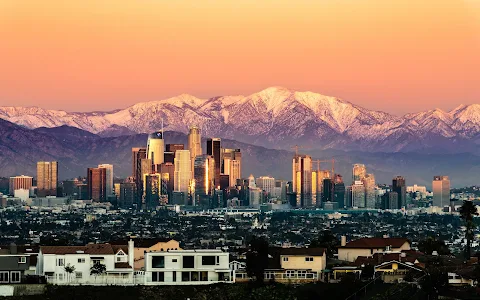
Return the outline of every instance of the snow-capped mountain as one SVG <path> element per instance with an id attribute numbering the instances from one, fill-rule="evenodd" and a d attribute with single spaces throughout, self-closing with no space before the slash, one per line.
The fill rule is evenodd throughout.
<path id="1" fill-rule="evenodd" d="M 207 99 L 202 99 L 186 94 L 163 100 L 139 103 L 127 108 L 110 112 L 75 113 L 31 107 L 0 107 L 0 118 L 31 128 L 46 127 L 55 127 L 65 125 L 75 127 L 105 136 L 114 136 L 133 133 L 146 133 L 160 129 L 163 118 L 165 130 L 187 132 L 189 126 L 194 124 L 202 127 L 205 136 L 217 136 L 269 147 L 286 149 L 297 143 L 315 149 L 333 148 L 347 150 L 378 151 L 392 152 L 425 150 L 441 152 L 476 151 L 476 143 L 480 141 L 480 105 L 462 105 L 449 112 L 445 112 L 439 109 L 407 115 L 400 117 L 381 112 L 369 110 L 340 99 L 311 92 L 301 92 L 280 87 L 272 87 L 248 96 L 224 96 Z"/>

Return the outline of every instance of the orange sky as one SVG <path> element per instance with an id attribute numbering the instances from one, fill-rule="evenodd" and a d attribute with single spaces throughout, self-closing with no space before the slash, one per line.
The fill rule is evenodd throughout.
<path id="1" fill-rule="evenodd" d="M 462 103 L 480 103 L 480 0 L 201 0 L 0 0 L 0 105 L 31 105 L 73 111 L 105 110 L 122 108 L 140 101 L 156 100 L 183 93 L 204 97 L 229 94 L 250 94 L 274 84 L 300 90 L 308 90 L 343 98 L 361 106 L 400 114 L 438 107 L 448 110 Z"/>

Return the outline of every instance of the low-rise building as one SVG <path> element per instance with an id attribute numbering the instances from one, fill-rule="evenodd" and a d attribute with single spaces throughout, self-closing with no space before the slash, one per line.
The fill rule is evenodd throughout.
<path id="1" fill-rule="evenodd" d="M 19 283 L 23 282 L 26 276 L 30 274 L 31 263 L 36 261 L 36 254 L 32 253 L 25 253 L 24 247 L 18 247 L 13 243 L 7 247 L 0 247 L 0 284 L 11 283 Z"/>
<path id="2" fill-rule="evenodd" d="M 345 238 L 342 238 L 342 245 L 338 249 L 338 259 L 345 261 L 353 262 L 360 256 L 371 256 L 376 253 L 387 252 L 391 251 L 394 252 L 400 252 L 406 250 L 410 250 L 410 242 L 405 238 L 364 238 L 358 239 L 345 244 Z"/>
<path id="3" fill-rule="evenodd" d="M 221 282 L 231 282 L 232 279 L 229 267 L 229 253 L 218 250 L 169 250 L 165 251 L 145 252 L 145 284 L 150 285 L 168 285 L 177 284 L 188 285 L 209 284 Z"/>

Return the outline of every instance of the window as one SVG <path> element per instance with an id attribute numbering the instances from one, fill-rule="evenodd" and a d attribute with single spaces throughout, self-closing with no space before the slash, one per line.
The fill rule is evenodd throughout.
<path id="1" fill-rule="evenodd" d="M 92 263 L 95 265 L 96 264 L 101 264 L 102 260 L 100 259 L 92 259 Z"/>
<path id="2" fill-rule="evenodd" d="M 3 271 L 1 272 L 0 273 L 0 283 L 8 283 L 9 281 L 9 272 L 7 271 Z"/>
<path id="3" fill-rule="evenodd" d="M 85 263 L 85 258 L 78 258 L 78 263 Z"/>
<path id="4" fill-rule="evenodd" d="M 19 257 L 19 263 L 26 263 L 26 257 Z"/>
<path id="5" fill-rule="evenodd" d="M 194 256 L 184 256 L 183 259 L 183 268 L 194 268 Z"/>
<path id="6" fill-rule="evenodd" d="M 200 272 L 200 281 L 208 281 L 208 273 L 207 271 L 204 271 Z"/>
<path id="7" fill-rule="evenodd" d="M 172 273 L 173 278 L 172 281 L 175 282 L 177 281 L 177 273 L 178 272 L 174 271 Z"/>
<path id="8" fill-rule="evenodd" d="M 64 266 L 64 259 L 63 258 L 59 258 L 58 260 L 57 258 L 57 266 Z"/>
<path id="9" fill-rule="evenodd" d="M 172 262 L 176 263 L 177 261 L 177 259 L 172 259 Z"/>
<path id="10" fill-rule="evenodd" d="M 283 260 L 284 262 L 288 262 L 289 258 L 287 257 L 283 257 Z"/>
<path id="11" fill-rule="evenodd" d="M 116 257 L 116 261 L 119 262 L 123 261 L 122 260 L 122 257 Z"/>
<path id="12" fill-rule="evenodd" d="M 191 281 L 199 281 L 199 273 L 197 272 L 191 272 Z"/>
<path id="13" fill-rule="evenodd" d="M 295 271 L 293 270 L 287 270 L 286 272 L 286 276 L 287 278 L 291 278 L 295 277 Z"/>
<path id="14" fill-rule="evenodd" d="M 163 256 L 152 256 L 152 268 L 165 268 L 165 257 Z"/>
<path id="15" fill-rule="evenodd" d="M 83 277 L 83 276 L 82 272 L 77 272 L 79 271 L 75 272 L 75 278 L 78 279 L 82 279 Z"/>
<path id="16" fill-rule="evenodd" d="M 20 283 L 21 281 L 21 272 L 19 271 L 12 271 L 10 274 L 11 278 L 10 276 L 10 282 L 13 283 Z"/>
<path id="17" fill-rule="evenodd" d="M 190 272 L 182 272 L 182 282 L 185 282 L 190 281 Z"/>
<path id="18" fill-rule="evenodd" d="M 164 272 L 152 272 L 152 282 L 164 282 Z"/>
<path id="19" fill-rule="evenodd" d="M 217 259 L 216 260 L 217 256 L 202 256 L 202 265 L 214 265 L 218 264 L 216 263 Z"/>
<path id="20" fill-rule="evenodd" d="M 305 261 L 309 262 L 313 262 L 314 258 L 312 257 L 305 257 Z"/>

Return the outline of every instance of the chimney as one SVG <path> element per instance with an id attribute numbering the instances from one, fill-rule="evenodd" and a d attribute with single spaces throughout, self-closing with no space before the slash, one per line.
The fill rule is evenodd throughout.
<path id="1" fill-rule="evenodd" d="M 131 238 L 128 242 L 128 260 L 129 264 L 133 269 L 134 267 L 134 242 Z"/>
<path id="2" fill-rule="evenodd" d="M 342 236 L 341 237 L 341 245 L 342 247 L 346 246 L 346 236 L 344 235 Z"/>
<path id="3" fill-rule="evenodd" d="M 383 238 L 389 238 L 389 235 L 385 234 L 384 236 L 383 234 Z"/>
<path id="4" fill-rule="evenodd" d="M 10 245 L 10 254 L 17 254 L 17 246 L 13 241 Z"/>

